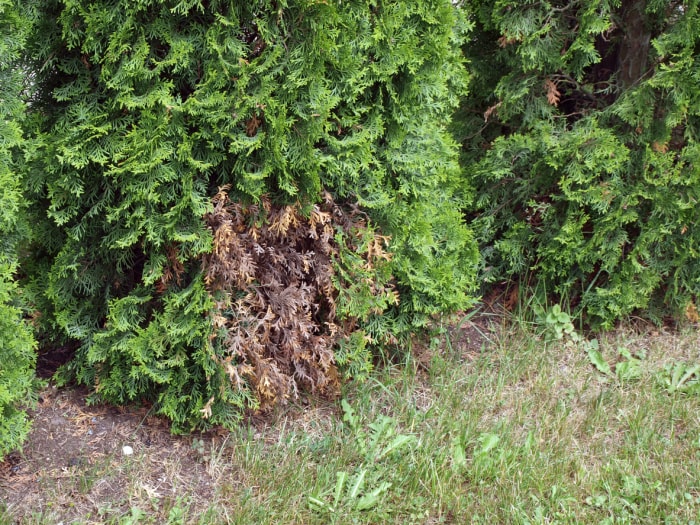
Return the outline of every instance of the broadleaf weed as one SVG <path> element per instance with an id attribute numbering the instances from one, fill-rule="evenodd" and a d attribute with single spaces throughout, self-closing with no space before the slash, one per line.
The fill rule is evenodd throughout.
<path id="1" fill-rule="evenodd" d="M 642 351 L 635 355 L 628 349 L 624 347 L 618 347 L 617 352 L 618 352 L 617 361 L 611 365 L 603 356 L 599 348 L 598 340 L 594 339 L 586 343 L 588 357 L 590 362 L 599 372 L 608 377 L 616 378 L 622 382 L 626 382 L 636 380 L 640 378 L 642 372 L 641 363 L 646 354 Z"/>
<path id="2" fill-rule="evenodd" d="M 368 432 L 353 407 L 344 399 L 340 402 L 344 413 L 343 417 L 352 435 L 352 441 L 363 460 L 350 475 L 347 471 L 336 472 L 336 482 L 334 486 L 308 498 L 309 507 L 314 511 L 328 515 L 332 522 L 350 512 L 358 512 L 370 510 L 376 506 L 393 485 L 391 481 L 392 471 L 388 458 L 415 442 L 415 437 L 407 434 L 396 434 L 396 422 L 393 418 L 383 415 L 367 425 Z M 332 502 L 327 501 L 332 493 Z"/>
<path id="3" fill-rule="evenodd" d="M 682 392 L 690 394 L 696 394 L 700 393 L 700 364 L 693 364 L 685 362 L 679 362 L 665 366 L 664 371 L 658 374 L 659 381 L 668 393 Z"/>
<path id="4" fill-rule="evenodd" d="M 534 305 L 534 310 L 538 323 L 544 326 L 546 338 L 551 341 L 555 341 L 568 340 L 575 343 L 581 340 L 581 337 L 576 330 L 571 317 L 569 313 L 563 310 L 559 304 L 554 304 L 551 308 L 547 309 L 538 305 Z"/>

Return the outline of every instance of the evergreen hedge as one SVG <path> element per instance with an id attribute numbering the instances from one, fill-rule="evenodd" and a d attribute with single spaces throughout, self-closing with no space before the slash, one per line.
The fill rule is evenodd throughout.
<path id="1" fill-rule="evenodd" d="M 36 0 L 37 22 L 26 50 L 33 86 L 27 135 L 32 142 L 25 177 L 26 194 L 31 203 L 34 244 L 23 264 L 26 290 L 41 312 L 42 335 L 78 348 L 62 375 L 93 387 L 92 399 L 121 404 L 143 399 L 172 420 L 176 432 L 210 424 L 234 424 L 243 408 L 283 399 L 303 388 L 328 392 L 337 386 L 338 373 L 363 375 L 371 367 L 373 347 L 398 342 L 434 314 L 470 306 L 478 254 L 461 212 L 469 195 L 460 185 L 458 150 L 446 127 L 468 80 L 459 47 L 467 24 L 450 0 L 420 0 L 409 2 L 278 0 L 239 2 L 192 0 L 140 0 L 132 2 L 69 0 Z"/>
<path id="2" fill-rule="evenodd" d="M 658 320 L 671 313 L 697 322 L 700 266 L 697 202 L 700 198 L 700 16 L 698 0 L 449 1 L 305 0 L 204 1 L 0 0 L 0 455 L 19 445 L 29 426 L 22 407 L 32 399 L 36 330 L 44 346 L 75 347 L 75 357 L 61 370 L 62 381 L 74 379 L 92 388 L 91 401 L 148 402 L 179 431 L 216 424 L 233 425 L 247 407 L 269 406 L 305 390 L 334 394 L 344 376 L 366 377 L 378 349 L 405 344 L 410 333 L 435 315 L 473 305 L 480 248 L 483 291 L 516 279 L 570 304 L 593 325 L 608 327 L 636 310 Z M 462 170 L 455 132 L 462 147 Z"/>
<path id="3" fill-rule="evenodd" d="M 22 48 L 27 26 L 27 15 L 9 1 L 0 0 L 0 457 L 20 446 L 29 429 L 29 422 L 24 409 L 32 400 L 34 391 L 35 343 L 31 328 L 25 323 L 21 297 L 15 282 L 15 274 L 17 270 L 17 252 L 28 233 L 24 215 L 21 181 L 19 177 L 23 142 L 21 128 L 24 109 L 19 96 L 23 84 L 20 73 L 16 66 Z"/>
<path id="4" fill-rule="evenodd" d="M 635 312 L 659 320 L 670 314 L 697 320 L 696 306 L 700 289 L 700 239 L 698 203 L 700 196 L 700 54 L 700 15 L 697 1 L 639 0 L 632 1 L 594 0 L 531 2 L 483 0 L 465 3 L 476 26 L 464 48 L 473 76 L 470 96 L 464 99 L 458 123 L 469 177 L 477 196 L 469 210 L 472 225 L 481 247 L 483 280 L 492 285 L 516 279 L 550 293 L 554 301 L 567 301 L 593 325 L 607 327 Z"/>

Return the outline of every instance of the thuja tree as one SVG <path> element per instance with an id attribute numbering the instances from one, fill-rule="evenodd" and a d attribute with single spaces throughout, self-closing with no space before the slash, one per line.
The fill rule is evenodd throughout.
<path id="1" fill-rule="evenodd" d="M 242 408 L 278 401 L 303 388 L 329 393 L 338 387 L 339 373 L 364 374 L 371 366 L 371 347 L 394 342 L 433 315 L 469 305 L 477 251 L 460 213 L 467 196 L 459 187 L 458 151 L 445 126 L 467 82 L 459 48 L 466 23 L 449 0 L 391 1 L 250 1 L 142 0 L 131 2 L 38 0 L 36 5 L 38 22 L 26 54 L 34 88 L 30 105 L 32 150 L 28 155 L 26 186 L 36 231 L 32 256 L 26 259 L 27 288 L 41 313 L 42 331 L 77 347 L 75 357 L 63 372 L 94 388 L 94 398 L 119 403 L 145 399 L 183 431 L 198 424 L 235 422 Z"/>
<path id="2" fill-rule="evenodd" d="M 700 164 L 698 137 L 700 130 L 700 18 L 697 1 L 639 0 L 632 1 L 592 0 L 526 2 L 485 0 L 469 3 L 475 30 L 465 47 L 474 77 L 470 96 L 465 99 L 459 120 L 464 153 L 478 197 L 470 209 L 483 256 L 483 276 L 490 284 L 519 278 L 578 308 L 594 324 L 606 326 L 639 309 L 659 320 L 663 315 L 684 313 L 696 321 L 695 304 L 700 288 L 699 230 Z"/>
<path id="3" fill-rule="evenodd" d="M 18 61 L 27 27 L 27 18 L 9 2 L 0 1 L 0 457 L 20 445 L 28 430 L 29 426 L 26 414 L 22 409 L 32 399 L 35 361 L 35 345 L 31 330 L 23 320 L 23 312 L 20 301 L 21 297 L 15 282 L 15 273 L 17 269 L 17 252 L 20 241 L 26 238 L 27 230 L 23 217 L 23 207 L 22 190 L 18 172 L 22 142 L 20 122 L 23 114 L 23 106 L 20 100 L 22 81 Z"/>

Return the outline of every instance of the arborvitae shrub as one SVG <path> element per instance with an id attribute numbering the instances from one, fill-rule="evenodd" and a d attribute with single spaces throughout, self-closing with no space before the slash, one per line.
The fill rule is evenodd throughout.
<path id="1" fill-rule="evenodd" d="M 17 301 L 18 290 L 12 276 L 15 265 L 4 262 L 0 264 L 0 433 L 0 458 L 10 451 L 20 447 L 29 430 L 30 422 L 24 409 L 34 401 L 35 386 L 35 343 L 31 329 L 24 323 L 22 310 L 13 304 Z M 6 204 L 4 198 L 0 203 Z"/>
<path id="2" fill-rule="evenodd" d="M 34 390 L 35 342 L 31 330 L 24 320 L 20 291 L 15 282 L 15 274 L 17 270 L 17 251 L 19 243 L 26 238 L 27 228 L 24 218 L 24 204 L 19 176 L 20 154 L 22 146 L 21 123 L 23 108 L 19 95 L 22 85 L 22 79 L 16 66 L 27 27 L 26 15 L 9 2 L 0 1 L 0 457 L 20 446 L 29 429 L 29 421 L 23 409 L 32 399 Z"/>
<path id="3" fill-rule="evenodd" d="M 460 119 L 465 162 L 477 196 L 469 210 L 483 257 L 482 279 L 491 284 L 520 278 L 553 294 L 552 301 L 568 301 L 593 324 L 607 326 L 637 310 L 656 319 L 692 308 L 700 291 L 700 231 L 694 227 L 700 219 L 700 149 L 697 142 L 700 129 L 700 64 L 697 51 L 700 40 L 700 16 L 697 2 L 578 0 L 570 2 L 479 1 L 474 7 L 475 32 L 464 47 L 474 77 L 470 96 L 464 99 Z"/>
<path id="4" fill-rule="evenodd" d="M 39 21 L 27 55 L 33 78 L 30 136 L 33 141 L 25 183 L 32 206 L 36 245 L 25 263 L 28 289 L 42 315 L 42 328 L 79 344 L 76 355 L 63 372 L 94 388 L 94 398 L 120 403 L 145 399 L 173 420 L 178 431 L 203 422 L 231 423 L 243 407 L 283 398 L 301 387 L 332 392 L 338 383 L 336 366 L 350 374 L 367 373 L 374 345 L 397 341 L 433 314 L 469 306 L 477 252 L 460 212 L 467 196 L 458 186 L 460 175 L 456 146 L 445 126 L 467 82 L 459 47 L 465 23 L 449 0 L 316 2 L 300 1 L 211 2 L 146 0 L 137 2 L 39 0 Z"/>

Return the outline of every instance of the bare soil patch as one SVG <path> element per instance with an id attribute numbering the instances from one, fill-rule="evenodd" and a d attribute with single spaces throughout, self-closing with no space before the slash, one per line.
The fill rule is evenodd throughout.
<path id="1" fill-rule="evenodd" d="M 5 515 L 0 506 L 0 524 L 11 518 L 10 523 L 118 523 L 121 518 L 130 517 L 135 508 L 147 511 L 151 523 L 167 522 L 172 508 L 186 506 L 189 516 L 188 522 L 197 522 L 199 514 L 210 508 L 223 491 L 235 494 L 248 489 L 255 491 L 255 482 L 240 464 L 230 461 L 236 446 L 231 433 L 221 428 L 187 436 L 171 435 L 167 420 L 149 415 L 148 407 L 86 406 L 85 399 L 88 392 L 82 388 L 58 388 L 50 386 L 42 392 L 38 406 L 30 412 L 33 422 L 32 430 L 21 452 L 10 454 L 0 465 L 0 502 L 4 503 Z M 335 404 L 329 401 L 301 399 L 298 404 L 291 404 L 274 412 L 251 414 L 241 423 L 241 434 L 264 446 L 274 444 L 282 431 L 299 431 L 308 434 L 325 434 L 340 419 Z M 124 446 L 132 447 L 133 454 L 124 455 Z"/>
<path id="2" fill-rule="evenodd" d="M 165 421 L 149 415 L 147 408 L 123 408 L 85 405 L 86 390 L 80 389 L 57 389 L 51 385 L 42 392 L 39 404 L 31 413 L 33 428 L 23 450 L 12 454 L 0 464 L 0 493 L 10 515 L 19 523 L 38 517 L 54 516 L 68 521 L 78 517 L 96 520 L 128 510 L 133 496 L 132 472 L 136 463 L 148 462 L 148 468 L 139 468 L 139 484 L 155 498 L 175 494 L 177 485 L 187 484 L 194 490 L 206 490 L 210 480 L 205 467 L 191 445 L 193 438 L 172 436 Z M 135 453 L 129 456 L 123 453 L 123 446 L 130 446 Z"/>

